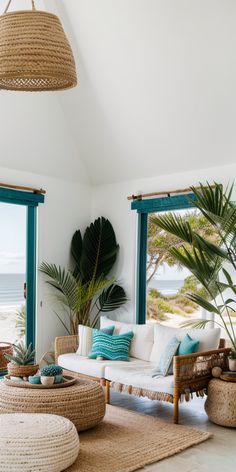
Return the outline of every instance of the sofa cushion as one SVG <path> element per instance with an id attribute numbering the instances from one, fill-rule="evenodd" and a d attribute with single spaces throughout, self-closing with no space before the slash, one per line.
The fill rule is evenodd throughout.
<path id="1" fill-rule="evenodd" d="M 100 317 L 100 327 L 101 329 L 108 326 L 114 325 L 115 327 L 114 335 L 119 334 L 125 333 L 129 331 L 133 331 L 134 336 L 131 342 L 130 355 L 138 359 L 148 361 L 150 357 L 153 346 L 154 340 L 154 325 L 153 323 L 141 325 L 125 323 L 118 321 L 112 320 L 104 316 Z"/>
<path id="2" fill-rule="evenodd" d="M 88 356 L 88 355 L 91 350 L 93 342 L 93 333 L 94 329 L 90 327 L 82 325 L 79 325 L 78 329 L 79 341 L 79 346 L 76 352 L 80 355 L 83 356 Z M 115 326 L 114 325 L 104 328 L 102 331 L 108 334 L 112 335 L 114 331 Z"/>
<path id="3" fill-rule="evenodd" d="M 91 359 L 96 359 L 97 357 L 101 357 L 105 359 L 116 360 L 129 361 L 129 354 L 131 341 L 134 335 L 132 331 L 118 335 L 111 336 L 104 333 L 103 330 L 94 330 L 93 335 L 93 343 L 91 351 L 88 356 Z"/>
<path id="4" fill-rule="evenodd" d="M 152 376 L 153 377 L 167 376 L 169 374 L 173 374 L 173 368 L 172 366 L 173 362 L 173 358 L 176 354 L 178 350 L 180 345 L 180 341 L 174 336 L 169 342 L 166 347 L 161 356 L 159 364 L 155 367 L 153 371 Z"/>
<path id="5" fill-rule="evenodd" d="M 173 336 L 176 336 L 181 342 L 187 334 L 194 340 L 199 341 L 199 346 L 196 352 L 203 352 L 216 349 L 218 348 L 220 339 L 220 328 L 208 329 L 188 329 L 176 328 L 163 325 L 157 322 L 154 326 L 154 343 L 150 358 L 150 361 L 159 364 L 161 356 L 166 346 Z"/>
<path id="6" fill-rule="evenodd" d="M 66 353 L 68 354 L 63 354 L 59 356 L 58 360 L 58 364 L 65 369 L 73 372 L 78 373 L 89 376 L 99 378 L 105 378 L 105 367 L 109 365 L 123 366 L 128 364 L 126 361 L 112 361 L 108 360 L 100 361 L 92 359 L 88 359 L 88 358 L 84 356 L 80 356 L 75 353 Z M 140 368 L 146 367 L 149 363 L 134 358 L 130 358 L 130 361 L 128 365 L 139 365 Z"/>
<path id="7" fill-rule="evenodd" d="M 173 395 L 174 387 L 174 375 L 165 376 L 167 377 L 152 378 L 152 374 L 154 365 L 149 363 L 149 365 L 141 367 L 141 369 L 139 365 L 134 365 L 134 364 L 123 367 L 124 366 L 107 366 L 105 369 L 105 378 L 110 381 L 125 385 L 130 386 L 141 389 Z"/>
<path id="8" fill-rule="evenodd" d="M 186 335 L 182 341 L 181 342 L 178 349 L 177 354 L 178 356 L 190 354 L 196 352 L 198 352 L 197 351 L 199 347 L 199 341 L 195 340 L 192 339 L 189 335 L 190 334 L 186 334 Z"/>

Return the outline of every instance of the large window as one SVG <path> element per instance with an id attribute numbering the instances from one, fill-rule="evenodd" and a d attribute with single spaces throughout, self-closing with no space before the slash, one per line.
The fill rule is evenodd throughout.
<path id="1" fill-rule="evenodd" d="M 14 341 L 21 337 L 25 338 L 27 344 L 31 343 L 35 346 L 35 321 L 36 299 L 36 245 L 37 235 L 36 231 L 37 217 L 37 205 L 44 202 L 44 196 L 41 194 L 0 187 L 0 210 L 2 230 L 1 229 L 0 248 L 0 279 L 1 283 L 0 298 L 0 316 L 1 342 Z M 22 310 L 22 314 L 18 316 L 18 323 L 16 328 L 16 311 Z"/>
<path id="2" fill-rule="evenodd" d="M 194 194 L 183 194 L 185 195 L 144 200 L 136 200 L 132 202 L 132 209 L 138 211 L 138 236 L 137 279 L 137 298 L 136 302 L 137 310 L 137 323 L 144 323 L 147 321 L 157 320 L 167 324 L 176 326 L 187 320 L 190 314 L 199 318 L 199 313 L 197 308 L 186 301 L 183 293 L 191 286 L 198 290 L 195 280 L 191 276 L 186 269 L 180 267 L 169 255 L 169 249 L 171 245 L 178 244 L 178 242 L 171 240 L 171 236 L 165 234 L 156 226 L 152 224 L 151 219 L 156 213 L 174 211 L 180 212 L 186 218 L 196 219 L 196 224 L 202 224 L 198 221 L 199 216 L 193 208 Z"/>

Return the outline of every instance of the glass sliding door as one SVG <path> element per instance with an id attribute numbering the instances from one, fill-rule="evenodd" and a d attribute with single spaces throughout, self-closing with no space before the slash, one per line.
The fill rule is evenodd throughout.
<path id="1" fill-rule="evenodd" d="M 25 341 L 26 329 L 25 285 L 26 283 L 26 217 L 27 207 L 18 205 L 5 203 L 0 203 L 0 219 L 1 223 L 0 240 L 0 341 L 13 343 L 21 340 Z"/>

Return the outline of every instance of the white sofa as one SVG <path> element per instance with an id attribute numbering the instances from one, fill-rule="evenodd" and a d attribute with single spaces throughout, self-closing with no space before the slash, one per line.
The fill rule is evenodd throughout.
<path id="1" fill-rule="evenodd" d="M 134 334 L 130 350 L 130 361 L 95 360 L 78 354 L 78 337 L 72 336 L 56 338 L 56 344 L 55 348 L 58 364 L 71 373 L 84 377 L 88 377 L 94 380 L 99 380 L 102 384 L 106 384 L 106 398 L 109 402 L 110 386 L 117 391 L 169 402 L 174 403 L 174 420 L 178 423 L 178 405 L 181 395 L 185 395 L 187 400 L 193 392 L 203 394 L 211 377 L 211 370 L 214 365 L 219 365 L 226 369 L 227 363 L 228 350 L 224 348 L 219 349 L 220 343 L 220 329 L 193 329 L 171 328 L 158 323 L 152 323 L 144 325 L 129 324 L 112 320 L 102 315 L 100 325 L 100 329 L 113 325 L 115 326 L 114 334 L 120 334 L 132 330 Z M 158 364 L 161 356 L 167 344 L 174 335 L 181 341 L 187 333 L 199 342 L 199 351 L 191 355 L 174 357 L 174 373 L 165 377 L 153 378 L 152 371 Z"/>

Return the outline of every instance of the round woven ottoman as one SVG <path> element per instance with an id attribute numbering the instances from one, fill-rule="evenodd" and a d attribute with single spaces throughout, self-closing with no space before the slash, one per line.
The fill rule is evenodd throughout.
<path id="1" fill-rule="evenodd" d="M 19 387 L 14 387 L 7 385 L 4 381 L 0 383 L 0 413 L 45 413 L 54 414 L 66 417 L 74 423 L 78 431 L 86 430 L 95 426 L 102 420 L 105 414 L 105 396 L 102 388 L 98 383 L 84 380 L 78 380 L 75 385 L 63 388 L 47 389 L 35 389 Z"/>
<path id="2" fill-rule="evenodd" d="M 228 382 L 218 379 L 213 379 L 209 382 L 208 389 L 208 394 L 207 399 L 205 403 L 205 410 L 210 420 L 215 423 L 222 426 L 232 427 L 236 427 L 236 382 Z"/>
<path id="3" fill-rule="evenodd" d="M 79 451 L 79 438 L 75 427 L 72 422 L 65 418 L 59 416 L 43 414 L 8 414 L 4 415 L 0 415 L 0 472 L 24 472 L 28 471 L 33 472 L 59 472 L 64 470 L 74 463 L 77 458 Z"/>

